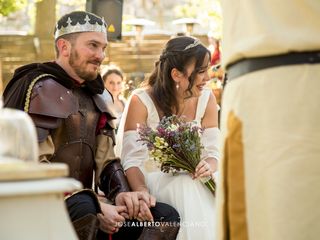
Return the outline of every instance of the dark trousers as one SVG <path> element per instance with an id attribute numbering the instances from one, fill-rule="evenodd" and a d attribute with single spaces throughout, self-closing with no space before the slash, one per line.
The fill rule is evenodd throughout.
<path id="1" fill-rule="evenodd" d="M 91 196 L 87 194 L 83 194 L 79 193 L 67 199 L 66 202 L 67 207 L 71 220 L 74 221 L 80 218 L 89 214 L 93 214 L 96 215 L 99 211 L 96 206 L 95 200 Z M 155 207 L 149 208 L 152 214 L 155 222 L 172 222 L 176 223 L 180 222 L 180 217 L 176 210 L 168 204 L 157 202 Z M 118 240 L 122 239 L 131 240 L 138 239 L 142 231 L 143 227 L 149 224 L 133 220 L 125 222 L 118 232 L 112 235 L 112 240 Z M 105 233 L 99 230 L 98 233 L 97 239 L 101 240 L 108 239 L 108 234 Z"/>

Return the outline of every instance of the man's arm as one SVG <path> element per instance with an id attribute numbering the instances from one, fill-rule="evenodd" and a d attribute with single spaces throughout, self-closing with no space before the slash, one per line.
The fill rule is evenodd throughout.
<path id="1" fill-rule="evenodd" d="M 120 163 L 120 159 L 118 158 L 114 158 L 109 161 L 109 162 L 104 168 L 101 173 L 100 178 L 100 182 L 99 187 L 104 193 L 107 198 L 112 201 L 115 202 L 116 197 L 119 193 L 124 192 L 129 192 L 131 191 L 126 177 L 123 169 Z"/>

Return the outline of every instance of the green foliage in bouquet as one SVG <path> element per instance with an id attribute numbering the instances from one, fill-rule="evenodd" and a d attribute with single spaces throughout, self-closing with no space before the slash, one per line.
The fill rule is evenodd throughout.
<path id="1" fill-rule="evenodd" d="M 196 166 L 197 166 L 201 159 L 201 151 L 203 148 L 200 137 L 203 131 L 203 130 L 193 122 L 187 122 L 184 118 L 175 115 L 168 117 L 163 117 L 155 130 L 147 126 L 138 126 L 139 140 L 143 142 L 147 147 L 151 156 L 160 166 L 161 171 L 168 173 L 170 172 L 175 173 L 181 170 L 184 170 L 194 174 Z M 212 178 L 207 178 L 209 179 L 202 180 L 212 193 L 215 194 L 215 183 Z"/>

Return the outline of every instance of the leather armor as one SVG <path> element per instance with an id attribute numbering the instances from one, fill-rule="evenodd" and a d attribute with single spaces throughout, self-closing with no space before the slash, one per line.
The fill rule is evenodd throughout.
<path id="1" fill-rule="evenodd" d="M 107 109 L 106 99 L 97 95 L 93 96 L 89 95 L 85 89 L 81 87 L 73 89 L 68 89 L 50 78 L 37 82 L 33 88 L 30 101 L 29 112 L 35 123 L 38 133 L 39 142 L 44 141 L 50 133 L 52 138 L 55 150 L 54 154 L 48 160 L 52 162 L 62 162 L 68 164 L 70 176 L 82 182 L 85 188 L 92 188 L 93 171 L 95 168 L 95 160 L 94 162 L 96 143 L 96 134 L 98 122 L 102 112 L 106 114 L 109 121 L 113 119 L 109 109 Z M 113 131 L 112 127 L 109 125 L 109 130 Z M 113 123 L 107 122 L 111 125 Z"/>
<path id="2" fill-rule="evenodd" d="M 55 148 L 55 152 L 50 161 L 53 162 L 63 162 L 69 164 L 70 176 L 81 181 L 85 188 L 91 188 L 92 186 L 93 171 L 95 163 L 94 161 L 95 141 L 95 134 L 100 114 L 96 109 L 91 97 L 86 94 L 81 88 L 73 89 L 73 94 L 78 98 L 78 112 L 70 115 L 65 119 L 63 120 L 58 128 L 51 131 L 52 138 Z"/>

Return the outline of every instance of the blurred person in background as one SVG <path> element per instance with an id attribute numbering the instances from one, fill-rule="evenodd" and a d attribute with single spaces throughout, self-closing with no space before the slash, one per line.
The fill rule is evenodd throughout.
<path id="1" fill-rule="evenodd" d="M 117 129 L 125 106 L 125 100 L 122 94 L 124 85 L 124 76 L 122 71 L 118 67 L 114 66 L 105 66 L 101 73 L 105 88 L 112 94 L 114 103 L 114 111 L 116 119 L 115 122 Z"/>
<path id="2" fill-rule="evenodd" d="M 220 110 L 221 100 L 223 80 L 224 80 L 224 71 L 221 67 L 221 54 L 220 43 L 220 39 L 218 39 L 214 36 L 213 32 L 210 31 L 208 34 L 208 42 L 209 44 L 208 49 L 209 49 L 211 53 L 210 68 L 208 69 L 208 73 L 210 78 L 210 82 L 209 85 L 213 92 L 217 100 L 217 104 L 219 105 L 218 110 Z"/>

